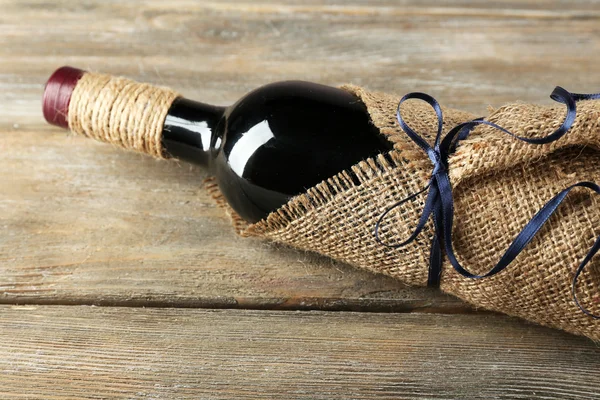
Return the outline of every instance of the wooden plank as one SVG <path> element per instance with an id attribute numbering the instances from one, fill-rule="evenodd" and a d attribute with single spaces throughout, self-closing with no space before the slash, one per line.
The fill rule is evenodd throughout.
<path id="1" fill-rule="evenodd" d="M 199 168 L 186 166 L 173 162 L 160 162 L 134 154 L 126 153 L 51 129 L 41 128 L 34 131 L 18 130 L 0 133 L 0 218 L 4 231 L 0 238 L 0 303 L 129 305 L 161 305 L 192 307 L 278 308 L 409 311 L 416 310 L 463 312 L 471 309 L 452 297 L 405 286 L 392 279 L 357 270 L 322 257 L 236 236 L 223 212 L 215 206 L 200 184 L 206 173 Z"/>
<path id="2" fill-rule="evenodd" d="M 375 2 L 359 0 L 338 4 L 316 0 L 299 4 L 293 1 L 203 1 L 183 0 L 166 3 L 159 0 L 130 3 L 114 1 L 90 1 L 83 7 L 64 1 L 3 1 L 2 32 L 0 39 L 1 98 L 7 101 L 0 113 L 13 119 L 40 121 L 38 108 L 40 87 L 52 69 L 65 63 L 129 76 L 174 87 L 190 97 L 223 104 L 232 102 L 243 93 L 261 84 L 281 79 L 298 78 L 333 84 L 352 82 L 373 88 L 401 93 L 416 90 L 431 92 L 450 105 L 485 114 L 487 104 L 499 105 L 512 100 L 545 101 L 556 83 L 581 92 L 600 87 L 600 79 L 595 72 L 600 45 L 596 30 L 600 16 L 595 1 L 509 1 L 477 2 L 461 0 L 434 2 L 380 0 Z"/>
<path id="3" fill-rule="evenodd" d="M 507 317 L 476 315 L 398 314 L 225 310 L 157 309 L 62 306 L 0 306 L 0 390 L 3 398 L 78 399 L 84 398 L 245 399 L 393 399 L 404 398 L 427 399 L 595 399 L 600 398 L 600 349 L 590 341 L 549 329 L 518 323 Z"/>
<path id="4" fill-rule="evenodd" d="M 2 1 L 0 20 L 0 258 L 0 302 L 8 303 L 205 306 L 224 307 L 469 312 L 470 308 L 457 300 L 418 289 L 408 289 L 390 279 L 372 276 L 316 256 L 233 236 L 224 215 L 214 207 L 199 185 L 206 172 L 177 163 L 160 163 L 67 135 L 43 122 L 40 110 L 41 86 L 55 67 L 66 64 L 126 75 L 135 79 L 173 86 L 190 98 L 227 105 L 249 89 L 274 80 L 298 78 L 332 84 L 351 82 L 400 93 L 418 89 L 434 94 L 445 104 L 483 113 L 488 102 L 497 105 L 516 98 L 539 102 L 556 82 L 580 92 L 600 87 L 600 77 L 595 71 L 599 55 L 597 35 L 598 12 L 594 2 L 499 1 L 476 3 L 465 0 L 449 0 L 441 7 L 434 1 L 355 0 L 338 4 L 324 1 L 191 1 L 90 1 L 80 5 L 65 1 Z M 569 62 L 555 62 L 556 55 Z"/>

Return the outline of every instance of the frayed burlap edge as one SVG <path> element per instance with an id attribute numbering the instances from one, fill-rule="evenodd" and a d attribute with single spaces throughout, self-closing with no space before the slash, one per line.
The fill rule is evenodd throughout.
<path id="1" fill-rule="evenodd" d="M 250 236 L 244 233 L 249 226 L 249 224 L 238 215 L 229 205 L 227 201 L 222 193 L 219 188 L 215 177 L 210 177 L 204 180 L 204 186 L 207 191 L 212 198 L 219 207 L 223 208 L 230 219 L 233 227 L 236 233 L 242 236 Z"/>
<path id="2" fill-rule="evenodd" d="M 341 195 L 348 189 L 357 186 L 353 182 L 357 181 L 361 184 L 378 174 L 391 173 L 398 167 L 411 171 L 419 183 L 427 182 L 430 162 L 421 149 L 404 135 L 399 133 L 395 114 L 384 113 L 379 105 L 384 101 L 397 103 L 398 99 L 393 95 L 377 92 L 371 92 L 361 87 L 353 85 L 344 85 L 340 88 L 353 94 L 365 104 L 372 120 L 379 129 L 394 145 L 394 150 L 389 153 L 387 159 L 382 156 L 365 160 L 310 189 L 305 193 L 292 198 L 288 203 L 268 216 L 265 220 L 254 224 L 247 223 L 229 206 L 219 189 L 215 179 L 211 177 L 205 180 L 205 187 L 216 203 L 226 211 L 237 234 L 245 237 L 252 236 L 261 236 L 270 231 L 283 227 L 298 217 L 331 200 L 334 196 Z M 433 140 L 433 134 L 427 129 L 434 116 L 427 105 L 415 102 L 404 105 L 407 122 L 424 133 L 428 139 Z M 475 116 L 469 113 L 457 110 L 444 108 L 445 114 L 449 115 L 444 122 L 445 131 L 455 124 L 473 119 Z"/>

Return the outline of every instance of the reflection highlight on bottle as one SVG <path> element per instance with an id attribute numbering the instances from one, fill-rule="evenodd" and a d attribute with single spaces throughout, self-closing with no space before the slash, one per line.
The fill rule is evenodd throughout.
<path id="1" fill-rule="evenodd" d="M 242 136 L 235 144 L 231 151 L 228 162 L 231 168 L 238 176 L 242 177 L 248 161 L 253 154 L 262 146 L 275 137 L 271 129 L 267 120 L 265 120 L 255 125 L 245 133 Z"/>

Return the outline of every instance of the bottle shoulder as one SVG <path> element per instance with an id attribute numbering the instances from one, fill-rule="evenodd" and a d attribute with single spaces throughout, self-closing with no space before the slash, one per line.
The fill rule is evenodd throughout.
<path id="1" fill-rule="evenodd" d="M 283 105 L 282 103 L 295 102 L 297 106 L 308 103 L 316 103 L 324 105 L 340 107 L 352 107 L 360 102 L 354 95 L 342 89 L 312 82 L 297 80 L 288 80 L 267 84 L 248 93 L 240 99 L 228 109 L 227 115 L 237 112 L 248 107 L 279 107 Z"/>
<path id="2" fill-rule="evenodd" d="M 222 128 L 228 137 L 229 141 L 250 131 L 261 136 L 268 124 L 273 135 L 281 139 L 293 137 L 297 141 L 311 141 L 337 136 L 333 133 L 346 131 L 348 135 L 364 133 L 365 128 L 358 132 L 353 128 L 359 123 L 363 128 L 370 123 L 370 118 L 364 104 L 352 94 L 342 89 L 305 81 L 291 80 L 268 84 L 249 93 L 227 109 L 223 117 Z M 330 132 L 323 136 L 324 131 Z"/>

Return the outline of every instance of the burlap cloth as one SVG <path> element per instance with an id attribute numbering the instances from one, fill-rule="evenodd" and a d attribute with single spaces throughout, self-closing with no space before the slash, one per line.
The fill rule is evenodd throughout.
<path id="1" fill-rule="evenodd" d="M 238 233 L 245 236 L 257 236 L 326 255 L 354 266 L 385 274 L 411 285 L 427 285 L 429 254 L 433 232 L 431 221 L 417 240 L 402 248 L 392 249 L 375 242 L 373 229 L 380 215 L 394 203 L 423 188 L 431 175 L 432 166 L 426 155 L 400 129 L 395 116 L 399 97 L 367 91 L 359 87 L 344 86 L 366 104 L 374 124 L 396 145 L 388 158 L 382 156 L 362 162 L 298 196 L 264 220 L 252 225 L 247 224 L 226 205 L 214 181 L 209 180 L 207 187 L 219 204 L 226 208 Z M 566 136 L 551 144 L 535 145 L 524 143 L 489 127 L 477 127 L 450 158 L 450 172 L 455 204 L 453 242 L 459 262 L 473 273 L 483 274 L 495 265 L 515 237 L 538 210 L 558 192 L 579 181 L 600 182 L 600 100 L 578 102 L 576 122 Z M 575 270 L 600 233 L 600 200 L 589 191 L 575 190 L 511 265 L 495 276 L 478 280 L 466 278 L 459 274 L 445 260 L 441 280 L 441 289 L 481 308 L 497 311 L 600 340 L 600 322 L 584 314 L 574 303 L 571 293 L 571 284 Z M 541 106 L 526 104 L 509 104 L 493 112 L 487 119 L 521 136 L 540 137 L 548 135 L 560 125 L 566 112 L 563 106 Z M 382 237 L 391 242 L 408 238 L 418 220 L 426 197 L 422 196 L 396 209 L 387 217 Z M 600 314 L 600 263 L 597 256 L 579 279 L 577 293 L 582 304 L 593 313 Z M 404 120 L 416 131 L 433 141 L 437 122 L 434 112 L 423 102 L 409 101 L 402 106 Z M 457 124 L 475 118 L 470 113 L 444 108 L 444 133 Z M 353 181 L 352 175 L 361 183 L 357 186 Z"/>

